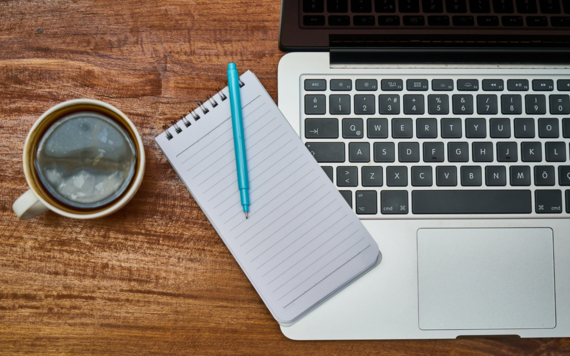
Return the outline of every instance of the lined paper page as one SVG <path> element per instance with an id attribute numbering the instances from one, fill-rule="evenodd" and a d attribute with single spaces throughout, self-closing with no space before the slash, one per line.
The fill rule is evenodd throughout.
<path id="1" fill-rule="evenodd" d="M 256 77 L 249 71 L 242 75 L 241 98 L 250 185 L 250 204 L 249 219 L 245 220 L 238 189 L 229 99 L 222 101 L 220 94 L 214 97 L 218 105 L 206 104 L 207 114 L 197 111 L 201 118 L 196 122 L 190 114 L 186 119 L 193 123 L 187 129 L 181 120 L 178 124 L 183 130 L 178 134 L 170 128 L 173 139 L 169 141 L 164 133 L 155 138 L 171 163 L 238 262 L 278 322 L 290 322 L 374 264 L 380 252 L 373 239 L 302 143 Z M 221 91 L 227 96 L 228 92 L 226 88 Z"/>

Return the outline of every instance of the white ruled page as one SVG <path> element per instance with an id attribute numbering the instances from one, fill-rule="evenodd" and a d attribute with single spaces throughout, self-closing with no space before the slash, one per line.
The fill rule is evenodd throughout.
<path id="1" fill-rule="evenodd" d="M 250 204 L 249 219 L 245 219 L 238 190 L 229 98 L 223 100 L 219 92 L 213 98 L 217 105 L 210 101 L 205 104 L 206 114 L 200 108 L 194 112 L 201 117 L 196 121 L 190 114 L 185 119 L 192 124 L 187 128 L 182 120 L 177 125 L 183 130 L 177 134 L 174 127 L 169 129 L 172 139 L 168 140 L 164 132 L 156 140 L 181 178 L 246 274 L 278 322 L 285 323 L 293 321 L 320 301 L 374 265 L 379 255 L 378 247 L 371 236 L 306 148 L 253 73 L 248 71 L 239 78 L 245 85 L 240 89 L 250 185 Z M 227 97 L 228 91 L 226 87 L 221 93 Z"/>

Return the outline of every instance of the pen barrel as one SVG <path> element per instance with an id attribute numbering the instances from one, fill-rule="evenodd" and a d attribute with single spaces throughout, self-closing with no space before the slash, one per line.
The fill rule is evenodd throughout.
<path id="1" fill-rule="evenodd" d="M 250 211 L 249 210 L 249 204 L 250 206 L 248 188 L 243 188 L 245 189 L 240 189 L 240 193 L 241 203 L 243 207 L 244 212 Z"/>
<path id="2" fill-rule="evenodd" d="M 242 199 L 242 203 L 244 202 L 243 197 L 248 195 L 243 191 L 249 189 L 249 184 L 247 164 L 243 123 L 241 112 L 242 108 L 240 96 L 239 76 L 235 65 L 227 70 L 229 95 L 230 99 L 231 112 L 234 143 L 238 181 L 238 185 Z M 248 203 L 249 205 L 249 198 L 247 198 Z"/>

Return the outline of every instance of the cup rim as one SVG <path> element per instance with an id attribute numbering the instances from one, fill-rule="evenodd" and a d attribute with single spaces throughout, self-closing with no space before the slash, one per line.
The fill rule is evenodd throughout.
<path id="1" fill-rule="evenodd" d="M 42 114 L 35 122 L 29 132 L 24 145 L 23 160 L 23 165 L 25 177 L 29 187 L 40 201 L 49 209 L 58 214 L 68 217 L 78 219 L 91 219 L 105 216 L 113 213 L 125 206 L 133 197 L 141 185 L 145 170 L 145 153 L 142 139 L 138 131 L 130 119 L 119 109 L 107 103 L 93 99 L 73 99 L 58 104 L 52 107 Z M 30 155 L 28 154 L 30 142 L 32 134 L 45 119 L 53 113 L 67 107 L 82 104 L 89 104 L 103 107 L 115 113 L 122 118 L 130 128 L 134 134 L 137 147 L 140 154 L 140 165 L 129 189 L 123 194 L 121 198 L 113 203 L 105 209 L 92 213 L 76 214 L 65 211 L 49 203 L 37 192 L 32 183 L 32 173 L 29 159 Z"/>

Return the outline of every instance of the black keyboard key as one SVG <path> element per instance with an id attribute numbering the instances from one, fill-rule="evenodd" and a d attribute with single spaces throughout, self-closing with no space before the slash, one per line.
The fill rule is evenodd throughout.
<path id="1" fill-rule="evenodd" d="M 428 110 L 429 114 L 434 115 L 445 115 L 449 114 L 449 98 L 447 94 L 429 94 L 428 97 Z"/>
<path id="2" fill-rule="evenodd" d="M 423 142 L 423 161 L 427 163 L 430 162 L 444 162 L 444 144 L 441 142 Z"/>
<path id="3" fill-rule="evenodd" d="M 446 0 L 446 8 L 448 13 L 466 13 L 467 9 L 466 0 Z"/>
<path id="4" fill-rule="evenodd" d="M 562 120 L 563 132 L 563 137 L 566 138 L 570 138 L 570 118 L 565 118 Z"/>
<path id="5" fill-rule="evenodd" d="M 534 91 L 553 91 L 554 89 L 554 82 L 553 80 L 545 79 L 540 79 L 536 80 L 536 79 L 532 81 L 532 86 Z"/>
<path id="6" fill-rule="evenodd" d="M 367 142 L 350 142 L 349 145 L 349 162 L 370 162 L 370 144 Z"/>
<path id="7" fill-rule="evenodd" d="M 403 95 L 404 105 L 404 114 L 423 115 L 425 111 L 424 102 L 424 95 Z"/>
<path id="8" fill-rule="evenodd" d="M 324 0 L 303 0 L 303 12 L 310 13 L 322 13 L 324 10 Z"/>
<path id="9" fill-rule="evenodd" d="M 432 90 L 437 91 L 452 91 L 454 87 L 452 79 L 433 79 L 432 82 Z"/>
<path id="10" fill-rule="evenodd" d="M 375 24 L 375 17 L 373 16 L 354 16 L 353 18 L 353 22 L 355 26 L 374 26 Z"/>
<path id="11" fill-rule="evenodd" d="M 372 12 L 372 0 L 351 0 L 351 9 L 353 13 L 368 13 Z"/>
<path id="12" fill-rule="evenodd" d="M 453 16 L 453 25 L 456 26 L 474 26 L 474 17 L 472 16 Z"/>
<path id="13" fill-rule="evenodd" d="M 527 190 L 479 190 L 421 190 L 412 192 L 412 212 L 415 214 L 500 214 L 531 213 L 532 209 L 531 202 L 531 192 Z"/>
<path id="14" fill-rule="evenodd" d="M 371 187 L 381 187 L 383 184 L 383 170 L 381 166 L 362 166 L 361 172 L 362 186 Z"/>
<path id="15" fill-rule="evenodd" d="M 326 89 L 326 80 L 322 79 L 306 79 L 304 82 L 304 87 L 306 91 L 325 91 Z"/>
<path id="16" fill-rule="evenodd" d="M 514 7 L 513 0 L 493 0 L 493 8 L 495 13 L 513 13 L 514 11 Z M 521 23 L 522 21 L 522 16 L 521 18 Z"/>
<path id="17" fill-rule="evenodd" d="M 305 138 L 339 138 L 338 125 L 338 119 L 334 118 L 329 118 L 309 119 L 309 118 L 305 120 Z"/>
<path id="18" fill-rule="evenodd" d="M 563 4 L 564 11 L 566 14 L 570 14 L 570 1 L 568 0 L 562 0 L 562 4 Z"/>
<path id="19" fill-rule="evenodd" d="M 560 91 L 570 91 L 570 80 L 558 80 L 557 83 L 557 89 Z"/>
<path id="20" fill-rule="evenodd" d="M 510 138 L 511 134 L 510 119 L 502 118 L 491 118 L 490 123 L 490 130 L 491 138 Z"/>
<path id="21" fill-rule="evenodd" d="M 448 162 L 469 162 L 469 150 L 467 142 L 448 142 Z"/>
<path id="22" fill-rule="evenodd" d="M 303 17 L 303 25 L 306 26 L 324 26 L 325 24 L 325 18 L 324 16 L 312 15 L 308 15 Z"/>
<path id="23" fill-rule="evenodd" d="M 440 16 L 428 16 L 428 25 L 433 26 L 449 26 L 450 23 L 449 18 L 450 17 L 442 15 Z"/>
<path id="24" fill-rule="evenodd" d="M 559 122 L 557 118 L 541 118 L 538 120 L 539 136 L 541 138 L 559 138 Z"/>
<path id="25" fill-rule="evenodd" d="M 339 190 L 340 193 L 346 201 L 351 208 L 352 208 L 352 191 L 348 190 Z"/>
<path id="26" fill-rule="evenodd" d="M 461 186 L 482 186 L 482 175 L 480 166 L 461 166 Z"/>
<path id="27" fill-rule="evenodd" d="M 354 166 L 338 166 L 337 169 L 337 186 L 342 187 L 356 187 L 358 184 L 358 168 Z"/>
<path id="28" fill-rule="evenodd" d="M 540 9 L 542 13 L 547 14 L 557 14 L 561 12 L 561 10 L 559 0 L 539 0 Z"/>
<path id="29" fill-rule="evenodd" d="M 398 0 L 399 10 L 399 12 L 404 13 L 418 13 L 419 11 L 419 0 Z"/>
<path id="30" fill-rule="evenodd" d="M 330 84 L 330 90 L 333 91 L 351 91 L 352 89 L 352 80 L 348 79 L 331 79 Z"/>
<path id="31" fill-rule="evenodd" d="M 437 120 L 434 118 L 420 118 L 416 120 L 416 134 L 417 138 L 437 138 Z"/>
<path id="32" fill-rule="evenodd" d="M 544 27 L 548 26 L 548 21 L 546 16 L 527 16 L 526 21 L 527 19 L 527 25 L 530 27 Z"/>
<path id="33" fill-rule="evenodd" d="M 380 106 L 379 110 L 380 114 L 389 114 L 396 115 L 400 113 L 400 100 L 399 95 L 379 95 L 379 106 Z"/>
<path id="34" fill-rule="evenodd" d="M 535 190 L 535 209 L 536 213 L 562 213 L 563 209 L 562 204 L 562 194 L 561 190 Z"/>
<path id="35" fill-rule="evenodd" d="M 546 95 L 525 95 L 525 105 L 526 113 L 530 115 L 535 114 L 546 114 L 547 107 L 546 100 Z"/>
<path id="36" fill-rule="evenodd" d="M 441 121 L 441 138 L 462 138 L 462 123 L 460 118 L 442 118 Z"/>
<path id="37" fill-rule="evenodd" d="M 517 143 L 515 142 L 497 142 L 497 162 L 518 162 L 518 156 Z"/>
<path id="38" fill-rule="evenodd" d="M 457 90 L 462 91 L 478 91 L 479 89 L 479 81 L 476 79 L 458 79 L 457 82 Z"/>
<path id="39" fill-rule="evenodd" d="M 349 26 L 350 24 L 350 18 L 348 15 L 344 15 L 342 16 L 329 16 L 328 19 L 329 22 L 329 26 Z"/>
<path id="40" fill-rule="evenodd" d="M 406 118 L 393 118 L 392 121 L 392 138 L 413 138 L 413 124 L 412 119 Z"/>
<path id="41" fill-rule="evenodd" d="M 388 120 L 384 118 L 375 118 L 373 119 L 367 119 L 367 134 L 368 138 L 388 138 Z"/>
<path id="42" fill-rule="evenodd" d="M 330 13 L 344 13 L 348 12 L 348 0 L 328 0 L 327 3 L 327 11 Z"/>
<path id="43" fill-rule="evenodd" d="M 377 192 L 373 190 L 368 190 L 366 191 L 356 191 L 356 208 L 355 210 L 357 214 L 377 214 L 378 210 Z"/>
<path id="44" fill-rule="evenodd" d="M 506 186 L 506 168 L 503 166 L 487 166 L 485 169 L 485 173 L 486 177 L 485 181 L 487 186 Z"/>
<path id="45" fill-rule="evenodd" d="M 469 94 L 457 94 L 452 96 L 453 106 L 453 114 L 468 115 L 473 114 L 473 96 Z"/>
<path id="46" fill-rule="evenodd" d="M 559 166 L 559 185 L 564 186 L 570 186 L 570 166 Z"/>
<path id="47" fill-rule="evenodd" d="M 398 16 L 379 16 L 378 19 L 378 25 L 381 26 L 399 26 L 400 24 L 400 17 Z"/>
<path id="48" fill-rule="evenodd" d="M 524 79 L 512 79 L 507 81 L 507 89 L 510 91 L 528 91 L 529 89 L 529 84 L 528 80 Z"/>
<path id="49" fill-rule="evenodd" d="M 330 182 L 334 182 L 333 179 L 333 168 L 330 166 L 323 166 L 321 167 L 325 173 L 329 178 L 332 181 Z"/>
<path id="50" fill-rule="evenodd" d="M 535 124 L 534 119 L 530 118 L 517 118 L 514 120 L 515 134 L 515 138 L 535 138 Z"/>
<path id="51" fill-rule="evenodd" d="M 501 112 L 504 114 L 514 115 L 522 113 L 522 99 L 521 95 L 501 95 Z"/>
<path id="52" fill-rule="evenodd" d="M 498 100 L 497 95 L 477 95 L 477 112 L 480 114 L 489 115 L 493 115 L 498 113 Z"/>
<path id="53" fill-rule="evenodd" d="M 408 214 L 409 209 L 408 206 L 408 191 L 396 191 L 383 190 L 381 193 L 381 214 Z"/>
<path id="54" fill-rule="evenodd" d="M 342 131 L 343 138 L 363 138 L 363 120 L 358 118 L 347 118 L 342 120 Z"/>
<path id="55" fill-rule="evenodd" d="M 374 91 L 378 90 L 378 84 L 376 79 L 357 79 L 356 82 L 356 90 L 359 91 Z"/>
<path id="56" fill-rule="evenodd" d="M 521 142 L 521 160 L 524 162 L 542 162 L 542 146 L 540 142 Z"/>
<path id="57" fill-rule="evenodd" d="M 340 94 L 334 94 L 329 96 L 329 110 L 330 114 L 350 114 L 351 110 L 350 95 Z"/>
<path id="58" fill-rule="evenodd" d="M 411 176 L 412 176 L 411 180 L 412 186 L 433 186 L 432 177 L 432 166 L 415 166 L 411 168 Z"/>
<path id="59" fill-rule="evenodd" d="M 387 186 L 407 186 L 408 184 L 407 171 L 407 167 L 403 166 L 390 166 L 386 168 L 386 180 Z"/>
<path id="60" fill-rule="evenodd" d="M 383 79 L 381 82 L 381 89 L 384 91 L 402 91 L 403 89 L 403 81 L 400 79 Z"/>
<path id="61" fill-rule="evenodd" d="M 381 13 L 394 13 L 396 9 L 396 5 L 395 0 L 375 0 L 375 8 L 376 12 Z"/>
<path id="62" fill-rule="evenodd" d="M 499 20 L 497 16 L 478 16 L 477 19 L 477 24 L 480 26 L 499 26 Z M 490 90 L 488 89 L 483 89 L 486 90 Z"/>
<path id="63" fill-rule="evenodd" d="M 545 142 L 546 162 L 566 162 L 566 146 L 564 142 Z"/>
<path id="64" fill-rule="evenodd" d="M 470 9 L 472 13 L 490 13 L 491 7 L 490 9 L 490 4 L 489 0 L 469 0 Z"/>
<path id="65" fill-rule="evenodd" d="M 566 212 L 569 213 L 570 213 L 570 190 L 566 190 Z"/>
<path id="66" fill-rule="evenodd" d="M 360 115 L 371 115 L 375 114 L 375 95 L 362 95 L 358 94 L 354 96 L 354 113 Z"/>
<path id="67" fill-rule="evenodd" d="M 531 175 L 529 166 L 510 166 L 510 182 L 511 186 L 531 186 Z"/>
<path id="68" fill-rule="evenodd" d="M 522 26 L 524 25 L 523 17 L 521 16 L 502 16 L 502 22 L 503 26 L 507 27 L 511 27 Z"/>
<path id="69" fill-rule="evenodd" d="M 443 1 L 441 0 L 422 0 L 422 8 L 424 13 L 442 13 L 443 11 Z"/>
<path id="70" fill-rule="evenodd" d="M 400 142 L 398 145 L 398 152 L 399 162 L 419 162 L 420 153 L 419 152 L 419 142 Z"/>
<path id="71" fill-rule="evenodd" d="M 329 163 L 339 163 L 345 161 L 345 144 L 342 142 L 307 142 L 305 145 L 309 151 L 318 162 Z"/>
<path id="72" fill-rule="evenodd" d="M 537 0 L 516 0 L 517 11 L 522 14 L 533 14 L 538 12 L 536 1 Z"/>
<path id="73" fill-rule="evenodd" d="M 473 142 L 472 146 L 472 150 L 473 162 L 493 162 L 493 146 L 492 142 Z"/>
<path id="74" fill-rule="evenodd" d="M 535 166 L 535 185 L 540 186 L 551 186 L 555 185 L 555 170 L 553 166 Z"/>
<path id="75" fill-rule="evenodd" d="M 305 114 L 310 115 L 322 115 L 326 113 L 326 99 L 325 95 L 305 95 Z"/>
<path id="76" fill-rule="evenodd" d="M 465 120 L 465 124 L 466 128 L 465 129 L 467 138 L 486 138 L 486 120 L 481 118 L 469 118 Z"/>
<path id="77" fill-rule="evenodd" d="M 549 99 L 550 101 L 550 113 L 553 114 L 570 114 L 570 99 L 568 95 L 550 95 Z"/>
<path id="78" fill-rule="evenodd" d="M 484 79 L 482 82 L 483 90 L 486 91 L 503 91 L 504 89 L 504 81 L 501 79 Z"/>
<path id="79" fill-rule="evenodd" d="M 374 152 L 374 162 L 386 162 L 391 163 L 395 161 L 395 146 L 393 142 L 375 142 L 373 146 Z"/>
<path id="80" fill-rule="evenodd" d="M 428 81 L 425 79 L 408 79 L 406 82 L 406 87 L 408 91 L 424 91 L 428 90 Z"/>
<path id="81" fill-rule="evenodd" d="M 457 167 L 453 166 L 437 166 L 436 169 L 436 182 L 437 186 L 457 186 Z"/>

